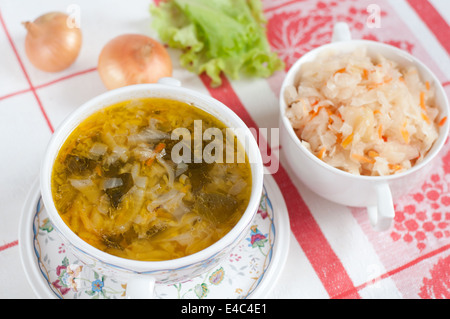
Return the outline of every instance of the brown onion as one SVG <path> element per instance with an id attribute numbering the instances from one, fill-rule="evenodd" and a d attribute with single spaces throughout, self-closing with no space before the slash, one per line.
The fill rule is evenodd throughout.
<path id="1" fill-rule="evenodd" d="M 172 75 L 172 63 L 169 55 L 165 47 L 155 40 L 144 35 L 134 34 L 126 34 L 114 38 L 105 45 L 100 54 L 98 64 L 98 72 L 103 82 L 108 89 L 112 89 L 133 84 L 150 83 L 154 83 L 163 77 L 168 77 Z"/>
<path id="2" fill-rule="evenodd" d="M 69 25 L 68 21 L 69 17 L 67 14 L 59 12 L 50 12 L 39 17 L 33 22 L 24 22 L 23 24 L 28 32 L 25 41 L 25 48 L 26 54 L 31 63 L 38 69 L 49 72 L 57 72 L 66 69 L 75 61 L 79 54 L 82 42 L 82 35 L 79 27 Z"/>

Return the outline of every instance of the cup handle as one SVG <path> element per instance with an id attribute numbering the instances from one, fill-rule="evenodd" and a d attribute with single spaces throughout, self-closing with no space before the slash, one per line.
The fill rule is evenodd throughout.
<path id="1" fill-rule="evenodd" d="M 334 27 L 332 37 L 332 42 L 344 41 L 348 41 L 352 39 L 350 30 L 348 24 L 344 22 L 339 22 L 334 25 Z"/>
<path id="2" fill-rule="evenodd" d="M 383 184 L 378 184 L 375 188 L 377 203 L 377 205 L 367 207 L 367 211 L 369 216 L 370 221 L 375 230 L 382 231 L 388 230 L 395 216 L 395 213 L 392 196 L 388 183 L 381 183 Z"/>
<path id="3" fill-rule="evenodd" d="M 126 294 L 126 299 L 154 299 L 155 278 L 153 276 L 145 275 L 136 275 L 131 278 L 127 283 Z"/>

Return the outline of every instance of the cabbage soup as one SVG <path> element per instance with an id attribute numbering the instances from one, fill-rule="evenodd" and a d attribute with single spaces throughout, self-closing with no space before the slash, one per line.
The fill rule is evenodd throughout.
<path id="1" fill-rule="evenodd" d="M 53 167 L 52 178 L 52 194 L 55 205 L 64 222 L 82 239 L 98 249 L 117 256 L 134 260 L 153 261 L 169 260 L 193 254 L 215 243 L 235 226 L 245 211 L 250 199 L 252 180 L 250 164 L 243 147 L 234 136 L 231 151 L 235 155 L 244 154 L 242 161 L 225 160 L 230 154 L 230 137 L 225 133 L 227 127 L 212 115 L 194 106 L 178 101 L 159 98 L 146 98 L 121 102 L 105 108 L 93 114 L 76 127 L 59 151 Z M 196 156 L 194 134 L 197 129 L 203 134 L 213 127 L 224 135 L 214 135 L 210 142 L 201 140 L 200 151 L 209 148 L 213 161 Z M 228 151 L 221 153 L 222 148 Z"/>

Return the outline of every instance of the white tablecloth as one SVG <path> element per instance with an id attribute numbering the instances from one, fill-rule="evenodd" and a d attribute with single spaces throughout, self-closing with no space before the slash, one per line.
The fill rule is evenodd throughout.
<path id="1" fill-rule="evenodd" d="M 106 91 L 96 70 L 98 56 L 105 43 L 115 36 L 126 33 L 139 33 L 158 38 L 157 33 L 150 27 L 149 0 L 119 1 L 56 0 L 36 1 L 0 0 L 0 294 L 0 298 L 34 298 L 35 294 L 25 276 L 19 253 L 19 223 L 24 201 L 39 173 L 39 166 L 49 138 L 64 118 L 84 102 Z M 293 178 L 280 152 L 281 167 L 273 176 L 284 196 L 291 224 L 290 242 L 288 259 L 275 288 L 266 295 L 270 298 L 449 298 L 450 266 L 450 149 L 447 143 L 443 151 L 443 159 L 423 186 L 407 196 L 396 201 L 396 219 L 390 230 L 380 233 L 373 231 L 364 211 L 341 206 L 320 198 Z M 330 41 L 333 24 L 342 20 L 349 24 L 354 38 L 364 38 L 389 43 L 408 51 L 425 62 L 436 74 L 450 94 L 450 2 L 441 0 L 424 1 L 418 0 L 310 1 L 264 0 L 264 12 L 268 20 L 268 37 L 272 47 L 289 66 L 301 55 L 315 47 Z M 83 47 L 77 60 L 70 68 L 58 73 L 45 73 L 32 66 L 25 53 L 24 42 L 26 31 L 20 22 L 33 19 L 51 10 L 67 12 L 74 4 L 80 9 L 83 34 Z M 178 62 L 179 51 L 169 49 L 174 65 L 174 77 L 182 81 L 183 85 L 220 99 L 238 114 L 251 127 L 278 128 L 278 94 L 285 72 L 278 72 L 268 79 L 244 79 L 233 81 L 226 79 L 223 86 L 215 89 L 210 88 L 207 80 L 183 69 Z M 366 22 L 371 12 L 367 7 L 375 3 L 381 11 L 379 28 L 370 28 Z M 268 138 L 273 151 L 279 150 L 279 145 Z"/>

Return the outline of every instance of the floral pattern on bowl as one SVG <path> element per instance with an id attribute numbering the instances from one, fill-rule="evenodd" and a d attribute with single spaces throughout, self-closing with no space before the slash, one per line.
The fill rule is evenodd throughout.
<path id="1" fill-rule="evenodd" d="M 251 297 L 265 279 L 269 268 L 273 260 L 275 243 L 278 235 L 274 219 L 282 216 L 275 216 L 271 197 L 265 185 L 257 214 L 253 220 L 251 229 L 245 237 L 232 251 L 222 264 L 205 273 L 185 282 L 168 285 L 156 285 L 155 294 L 157 298 L 246 298 Z M 115 278 L 104 275 L 87 266 L 77 259 L 64 243 L 48 219 L 42 200 L 39 196 L 35 207 L 32 225 L 33 229 L 33 238 L 32 248 L 44 283 L 51 294 L 58 298 L 71 299 L 95 299 L 124 298 L 127 284 Z M 288 246 L 287 240 L 284 249 Z"/>

